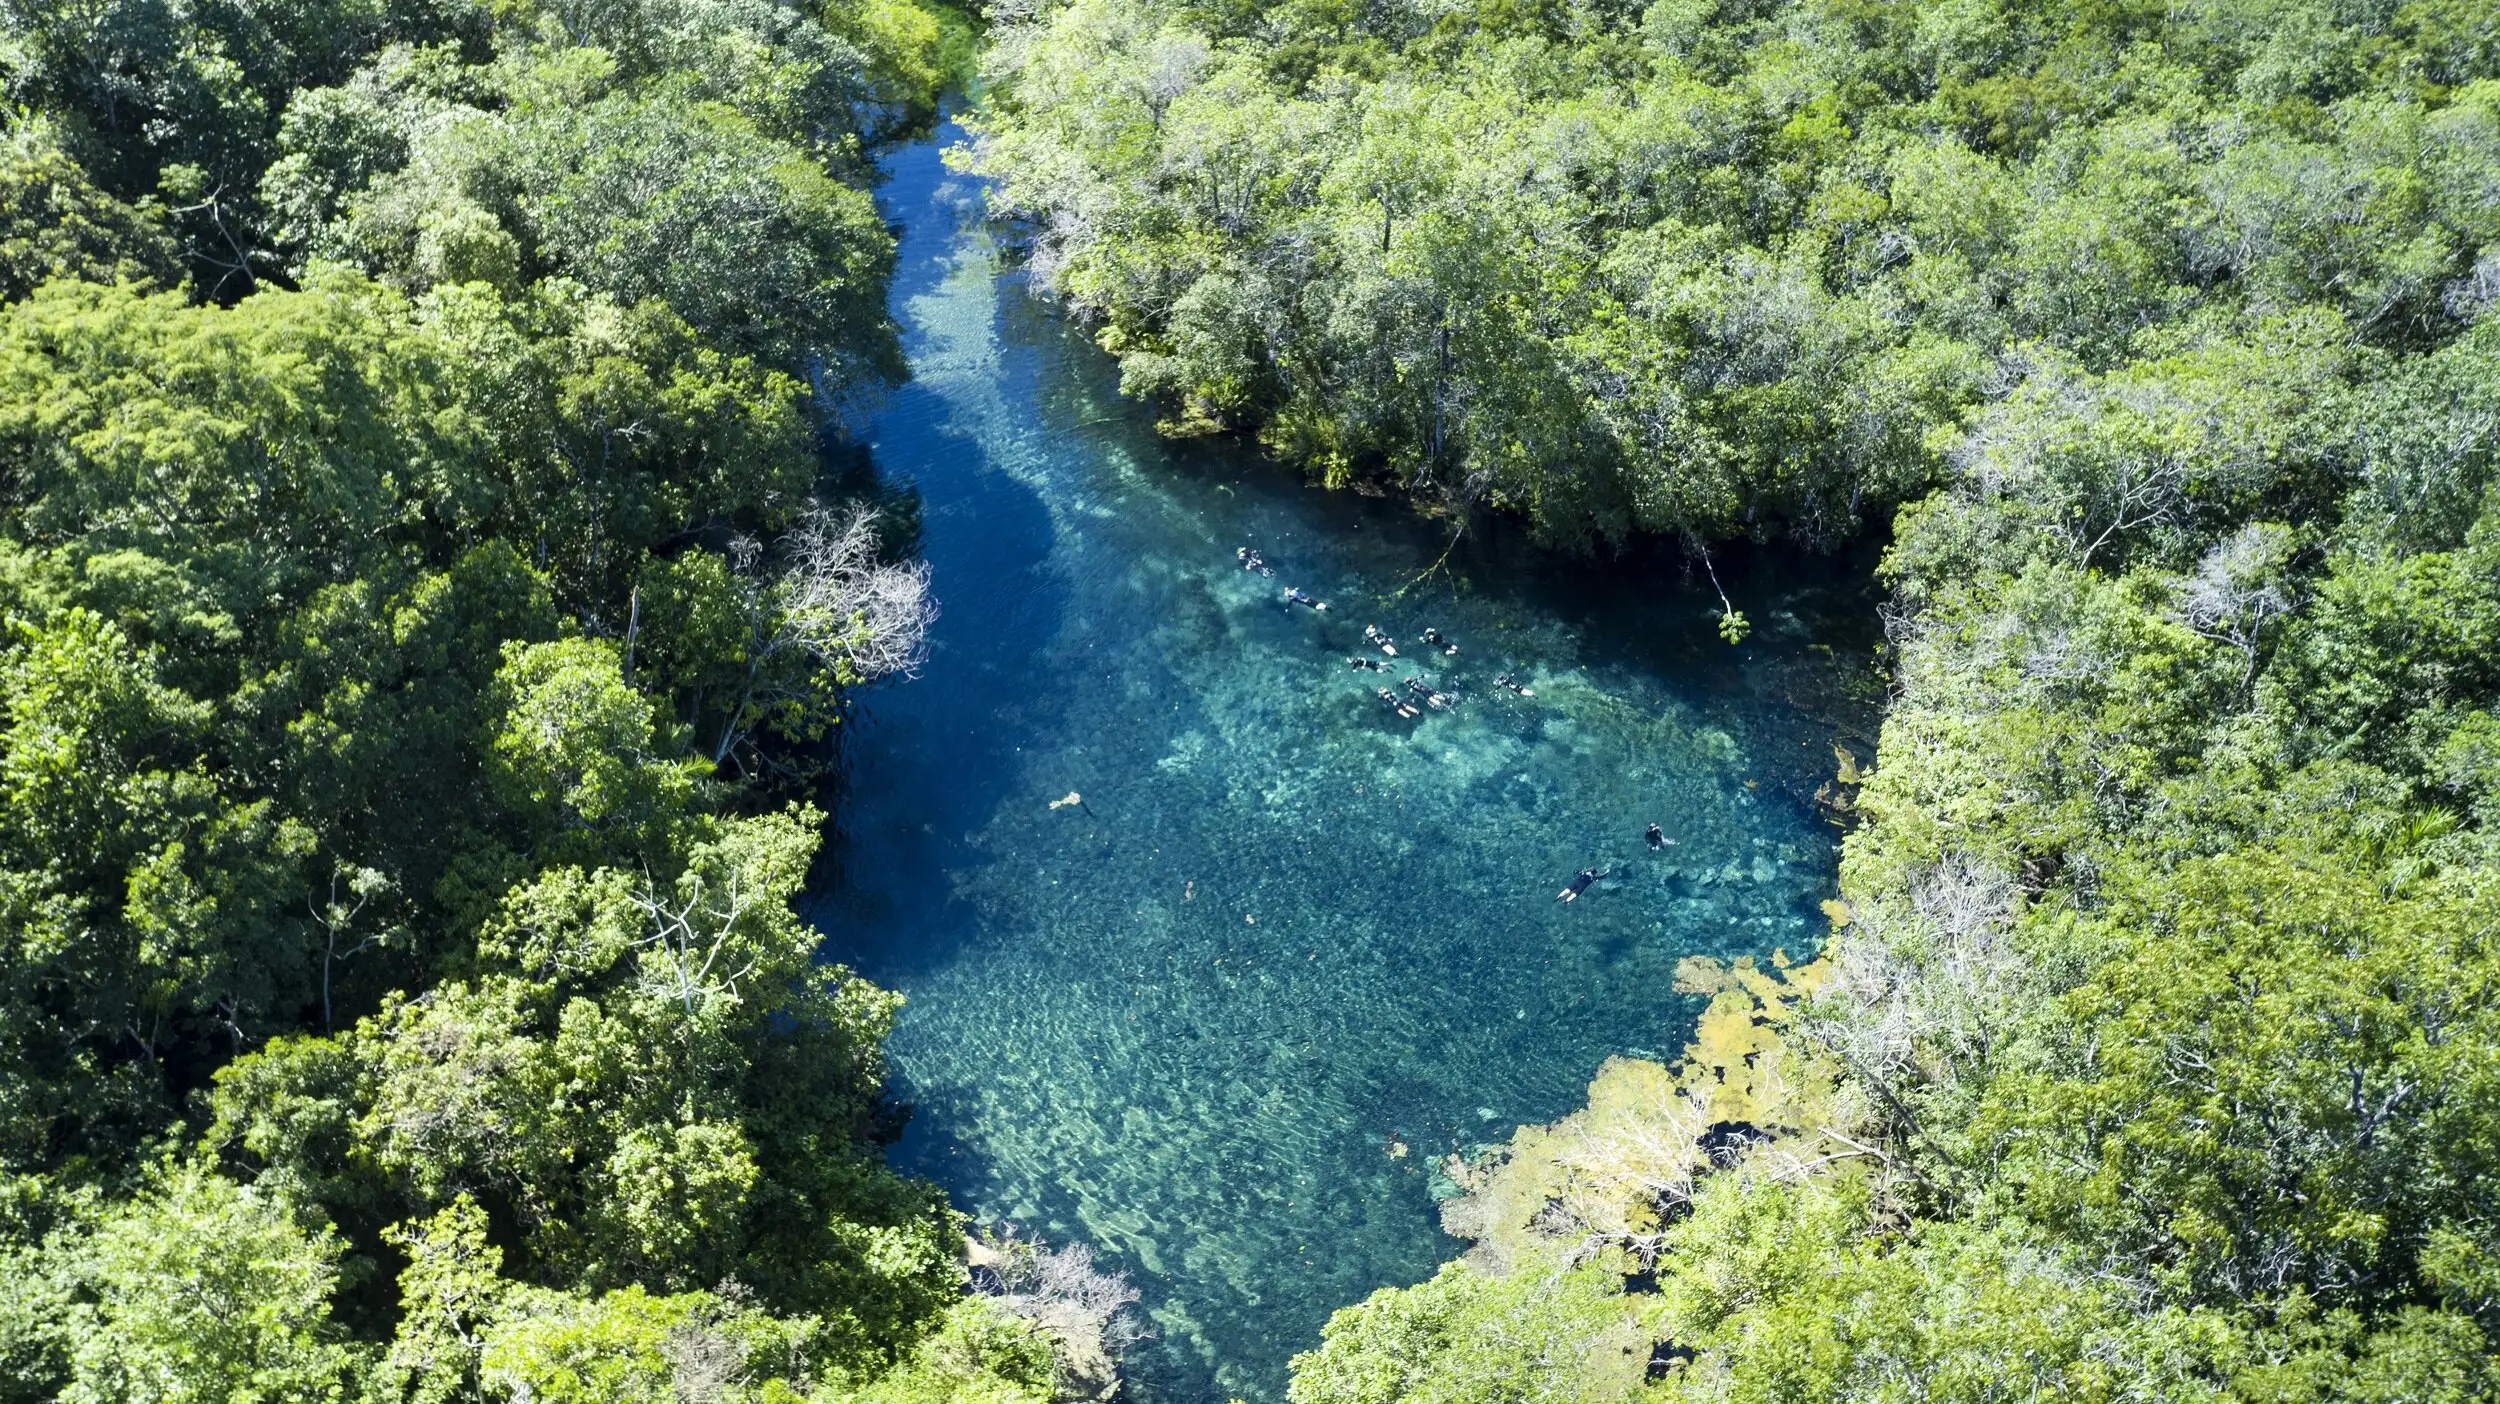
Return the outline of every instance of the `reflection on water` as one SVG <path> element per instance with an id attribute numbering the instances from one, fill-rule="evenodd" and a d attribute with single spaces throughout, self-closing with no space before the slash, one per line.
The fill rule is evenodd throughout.
<path id="1" fill-rule="evenodd" d="M 1391 504 L 1307 489 L 1233 451 L 1180 451 L 1155 439 L 1148 414 L 1119 400 L 1105 360 L 1002 277 L 970 183 L 946 175 L 929 145 L 899 158 L 885 200 L 906 231 L 896 302 L 917 376 L 868 428 L 880 467 L 925 495 L 926 547 L 945 609 L 923 681 L 874 694 L 848 744 L 853 781 L 830 877 L 813 910 L 836 955 L 910 997 L 890 1050 L 901 1096 L 918 1109 L 897 1161 L 946 1184 L 977 1218 L 1092 1243 L 1138 1279 L 1158 1338 L 1132 1358 L 1132 1392 L 1150 1402 L 1279 1398 L 1289 1354 L 1312 1345 L 1330 1309 L 1426 1275 L 1458 1246 L 1437 1234 L 1428 1172 L 1441 1155 L 1569 1110 L 1603 1056 L 1680 1045 L 1694 1009 L 1671 985 L 1679 957 L 1813 948 L 1831 878 L 1831 835 L 1801 798 L 1830 767 L 1832 730 L 1781 694 L 1831 654 L 1807 643 L 1807 620 L 1867 614 L 1848 588 L 1731 578 L 1759 637 L 1731 650 L 1712 633 L 1715 596 L 1679 583 L 1671 563 L 1563 568 L 1478 532 L 1459 542 Z M 1459 692 L 1453 709 L 1398 717 L 1374 695 L 1415 673 Z M 1370 623 L 1400 640 L 1386 674 L 1350 668 Z M 1608 874 L 1570 908 L 1554 895 L 1584 865 Z M 1288 584 L 1329 602 L 1325 614 L 1283 602 Z M 1653 819 L 1677 844 L 1654 856 L 1640 838 Z M 1274 578 L 1238 568 L 1243 546 L 1263 551 Z M 1428 626 L 1458 644 L 1455 659 L 1418 642 Z M 1505 671 L 1535 691 L 1523 698 L 1493 685 Z"/>

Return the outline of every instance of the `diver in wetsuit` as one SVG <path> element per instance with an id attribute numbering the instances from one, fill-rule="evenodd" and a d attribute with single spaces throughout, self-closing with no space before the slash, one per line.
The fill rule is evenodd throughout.
<path id="1" fill-rule="evenodd" d="M 1385 655 L 1391 657 L 1398 657 L 1398 652 L 1391 637 L 1373 625 L 1367 625 L 1364 632 L 1365 640 L 1374 645 Z"/>
<path id="2" fill-rule="evenodd" d="M 1400 717 L 1413 718 L 1420 714 L 1418 710 L 1398 697 L 1387 686 L 1377 689 L 1376 695 L 1387 707 Z"/>
<path id="3" fill-rule="evenodd" d="M 1649 849 L 1654 852 L 1662 852 L 1670 843 L 1656 823 L 1652 822 L 1647 825 L 1644 838 Z"/>
<path id="4" fill-rule="evenodd" d="M 1533 690 L 1519 683 L 1506 673 L 1496 675 L 1494 680 L 1495 684 L 1523 697 L 1531 697 L 1535 695 Z"/>
<path id="5" fill-rule="evenodd" d="M 1307 607 L 1315 611 L 1324 612 L 1328 607 L 1325 602 L 1314 599 L 1295 587 L 1287 586 L 1283 593 L 1283 597 L 1286 601 Z"/>
<path id="6" fill-rule="evenodd" d="M 1569 904 L 1573 902 L 1600 876 L 1599 870 L 1592 868 L 1583 868 L 1557 896 L 1558 903 Z"/>
<path id="7" fill-rule="evenodd" d="M 1409 676 L 1402 680 L 1402 686 L 1436 710 L 1446 709 L 1452 699 L 1448 695 L 1433 688 L 1429 682 L 1416 676 Z"/>

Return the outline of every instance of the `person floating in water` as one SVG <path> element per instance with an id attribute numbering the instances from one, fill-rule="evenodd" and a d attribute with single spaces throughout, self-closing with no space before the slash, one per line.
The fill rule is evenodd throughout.
<path id="1" fill-rule="evenodd" d="M 1595 881 L 1601 876 L 1600 871 L 1592 867 L 1582 869 L 1557 896 L 1557 901 L 1564 904 L 1572 903 Z"/>
<path id="2" fill-rule="evenodd" d="M 1364 633 L 1366 641 L 1374 645 L 1387 657 L 1398 657 L 1398 652 L 1391 637 L 1374 626 L 1367 624 Z"/>
<path id="3" fill-rule="evenodd" d="M 1534 691 L 1515 680 L 1508 673 L 1495 675 L 1495 684 L 1523 697 L 1534 697 Z"/>
<path id="4" fill-rule="evenodd" d="M 1255 572 L 1265 577 L 1272 577 L 1274 573 L 1257 550 L 1250 548 L 1237 548 L 1237 559 L 1244 570 Z"/>
<path id="5" fill-rule="evenodd" d="M 1385 665 L 1379 661 L 1358 656 L 1349 656 L 1346 660 L 1350 667 L 1357 670 L 1364 670 L 1377 671 L 1384 669 Z"/>
<path id="6" fill-rule="evenodd" d="M 1459 651 L 1457 645 L 1451 641 L 1435 627 L 1428 627 L 1423 631 L 1422 640 L 1428 646 L 1439 649 L 1447 656 L 1456 657 Z"/>
<path id="7" fill-rule="evenodd" d="M 1326 602 L 1315 599 L 1295 587 L 1287 586 L 1283 593 L 1283 598 L 1288 602 L 1305 606 L 1317 612 L 1325 612 L 1328 607 Z"/>
<path id="8" fill-rule="evenodd" d="M 1387 687 L 1380 687 L 1375 694 L 1387 707 L 1399 716 L 1405 718 L 1412 718 L 1420 715 L 1419 710 L 1401 699 Z"/>
<path id="9" fill-rule="evenodd" d="M 1445 710 L 1452 700 L 1448 695 L 1435 689 L 1427 680 L 1414 676 L 1402 679 L 1402 684 L 1408 691 L 1424 701 L 1427 705 L 1436 710 Z"/>
<path id="10" fill-rule="evenodd" d="M 1645 840 L 1650 850 L 1654 852 L 1660 852 L 1667 848 L 1675 845 L 1675 840 L 1664 835 L 1657 823 L 1652 822 L 1647 825 Z"/>

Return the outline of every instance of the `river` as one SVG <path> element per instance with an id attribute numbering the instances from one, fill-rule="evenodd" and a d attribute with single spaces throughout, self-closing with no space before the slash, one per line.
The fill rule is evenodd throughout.
<path id="1" fill-rule="evenodd" d="M 969 1214 L 1054 1240 L 1082 1239 L 1138 1282 L 1154 1336 L 1130 1356 L 1130 1396 L 1154 1404 L 1281 1399 L 1289 1355 L 1312 1346 L 1330 1310 L 1427 1275 L 1463 1246 L 1437 1232 L 1431 1168 L 1445 1155 L 1571 1110 L 1604 1056 L 1678 1048 L 1695 1009 L 1671 984 L 1681 956 L 1813 951 L 1833 878 L 1833 832 L 1807 799 L 1847 729 L 1810 701 L 1866 665 L 1864 569 L 1763 555 L 1726 581 L 1757 630 L 1740 649 L 1715 637 L 1716 597 L 1663 554 L 1596 566 L 1547 559 L 1493 523 L 1453 537 L 1395 502 L 1312 489 L 1237 448 L 1161 442 L 1148 409 L 1120 400 L 1108 358 L 1024 291 L 980 217 L 978 185 L 939 164 L 953 129 L 893 157 L 882 203 L 904 232 L 894 302 L 916 378 L 869 415 L 862 434 L 887 480 L 916 487 L 942 613 L 923 677 L 870 694 L 846 742 L 849 785 L 825 880 L 809 901 L 832 955 L 909 998 L 889 1047 L 897 1097 L 915 1107 L 895 1162 L 944 1183 Z M 1374 695 L 1414 673 L 1458 690 L 1452 707 L 1402 718 Z M 1352 669 L 1370 623 L 1399 640 L 1387 674 Z M 1568 908 L 1555 894 L 1584 865 L 1608 874 Z M 1641 837 L 1652 820 L 1677 842 L 1653 855 Z M 1287 585 L 1328 602 L 1325 613 L 1284 602 Z M 1243 547 L 1263 552 L 1273 577 L 1238 568 Z M 1455 658 L 1419 641 L 1428 626 L 1458 645 Z M 1494 686 L 1506 671 L 1535 695 Z"/>

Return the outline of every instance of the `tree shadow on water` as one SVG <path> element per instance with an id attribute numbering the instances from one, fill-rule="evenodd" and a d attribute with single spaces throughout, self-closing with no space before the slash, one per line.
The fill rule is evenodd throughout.
<path id="1" fill-rule="evenodd" d="M 1069 591 L 1051 565 L 1051 516 L 1035 491 L 1006 473 L 984 471 L 977 444 L 935 431 L 936 417 L 898 413 L 884 417 L 878 456 L 918 488 L 922 554 L 932 567 L 941 605 L 921 677 L 880 687 L 859 697 L 843 729 L 844 801 L 829 831 L 822 870 L 808 893 L 807 915 L 827 937 L 827 954 L 888 985 L 945 958 L 974 924 L 955 909 L 949 872 L 976 857 L 965 843 L 1009 793 L 1019 747 L 1053 723 L 1052 689 L 1036 685 L 1040 659 L 1066 613 Z M 899 411 L 924 392 L 906 388 Z"/>

